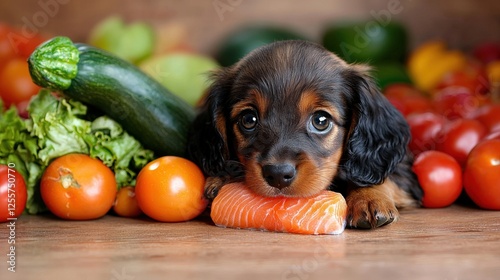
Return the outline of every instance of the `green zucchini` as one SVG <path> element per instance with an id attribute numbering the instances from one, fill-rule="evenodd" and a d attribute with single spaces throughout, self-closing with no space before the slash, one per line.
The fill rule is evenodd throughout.
<path id="1" fill-rule="evenodd" d="M 39 46 L 28 59 L 30 73 L 33 81 L 39 86 L 60 92 L 65 96 L 72 98 L 99 109 L 107 115 L 122 125 L 124 129 L 142 143 L 145 147 L 154 151 L 156 156 L 170 155 L 183 156 L 185 152 L 188 131 L 195 115 L 195 111 L 193 107 L 175 95 L 155 80 L 130 63 L 115 56 L 103 50 L 84 44 L 74 44 L 68 37 L 56 37 Z"/>

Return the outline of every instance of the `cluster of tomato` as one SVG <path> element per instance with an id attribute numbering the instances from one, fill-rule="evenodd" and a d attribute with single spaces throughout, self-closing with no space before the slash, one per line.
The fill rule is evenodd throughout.
<path id="1" fill-rule="evenodd" d="M 137 217 L 143 213 L 156 220 L 166 222 L 176 222 L 190 220 L 201 214 L 205 209 L 208 203 L 203 194 L 205 178 L 200 169 L 192 162 L 180 157 L 166 156 L 154 160 L 144 167 L 138 175 L 135 187 L 124 187 L 117 190 L 115 176 L 111 170 L 99 160 L 83 154 L 68 154 L 53 161 L 45 170 L 40 181 L 40 194 L 47 208 L 55 215 L 63 219 L 72 220 L 86 220 L 99 218 L 105 215 L 111 210 L 117 215 L 125 217 Z M 0 222 L 4 222 L 11 218 L 19 217 L 25 208 L 27 194 L 25 181 L 21 175 L 15 170 L 14 166 L 0 165 Z"/>
<path id="2" fill-rule="evenodd" d="M 32 82 L 29 72 L 27 60 L 29 56 L 37 46 L 47 39 L 39 34 L 26 33 L 21 30 L 0 22 L 0 97 L 4 103 L 4 107 L 8 108 L 12 105 L 16 106 L 21 116 L 26 116 L 26 108 L 32 96 L 37 94 L 40 88 Z"/>
<path id="3" fill-rule="evenodd" d="M 413 71 L 413 79 L 421 82 L 413 86 L 402 84 L 389 85 L 383 92 L 391 102 L 406 118 L 410 126 L 412 137 L 409 147 L 416 158 L 413 168 L 424 190 L 423 206 L 432 208 L 445 207 L 455 202 L 464 191 L 480 208 L 500 210 L 500 103 L 496 103 L 500 97 L 500 47 L 492 44 L 479 46 L 469 58 L 457 51 L 442 50 L 442 43 L 432 42 L 416 50 L 409 59 L 409 68 L 414 70 L 424 66 L 428 67 L 426 72 Z"/>
<path id="4" fill-rule="evenodd" d="M 43 201 L 49 210 L 57 216 L 65 219 L 80 220 L 95 219 L 103 216 L 112 208 L 115 214 L 126 217 L 137 217 L 143 213 L 156 220 L 167 222 L 175 222 L 189 220 L 197 216 L 205 209 L 207 202 L 203 196 L 204 178 L 203 174 L 195 164 L 183 158 L 170 156 L 162 157 L 152 161 L 142 169 L 137 178 L 135 188 L 130 186 L 117 189 L 115 178 L 113 172 L 99 160 L 80 154 L 70 154 L 61 157 L 52 162 L 45 171 L 40 183 L 40 190 Z M 65 169 L 65 173 L 60 172 Z"/>

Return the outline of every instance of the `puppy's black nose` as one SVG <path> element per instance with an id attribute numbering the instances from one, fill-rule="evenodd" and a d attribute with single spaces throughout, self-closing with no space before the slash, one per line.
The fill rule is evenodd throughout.
<path id="1" fill-rule="evenodd" d="M 277 164 L 273 165 L 263 165 L 262 170 L 263 176 L 269 185 L 276 188 L 280 189 L 284 188 L 288 186 L 292 183 L 294 179 L 296 174 L 296 170 L 294 166 L 289 164 Z"/>

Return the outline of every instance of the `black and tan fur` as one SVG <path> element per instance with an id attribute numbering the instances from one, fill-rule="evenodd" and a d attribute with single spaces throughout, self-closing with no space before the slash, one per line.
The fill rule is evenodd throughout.
<path id="1" fill-rule="evenodd" d="M 204 171 L 207 176 L 206 195 L 212 199 L 223 184 L 233 181 L 244 181 L 253 191 L 266 196 L 311 196 L 326 188 L 341 192 L 346 198 L 348 205 L 348 226 L 358 228 L 373 228 L 390 223 L 398 218 L 398 208 L 418 205 L 423 193 L 411 169 L 412 160 L 407 150 L 410 135 L 408 126 L 401 114 L 390 104 L 373 83 L 364 66 L 350 65 L 317 44 L 303 41 L 284 41 L 268 45 L 254 51 L 233 66 L 221 70 L 214 74 L 213 83 L 201 106 L 190 136 L 188 154 Z"/>

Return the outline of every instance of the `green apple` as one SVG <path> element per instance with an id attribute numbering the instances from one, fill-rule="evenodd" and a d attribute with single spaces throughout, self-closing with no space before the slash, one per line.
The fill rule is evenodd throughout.
<path id="1" fill-rule="evenodd" d="M 149 25 L 143 22 L 137 22 L 126 25 L 120 17 L 116 16 L 111 16 L 96 25 L 91 31 L 88 43 L 92 45 L 108 51 L 122 58 L 135 64 L 151 55 L 155 46 L 155 33 L 153 28 Z"/>
<path id="2" fill-rule="evenodd" d="M 193 106 L 197 104 L 203 94 L 209 86 L 209 76 L 211 71 L 219 68 L 218 63 L 212 58 L 201 54 L 193 53 L 171 53 L 151 58 L 144 61 L 140 64 L 140 68 L 145 72 L 153 77 L 173 93 L 180 97 Z"/>

